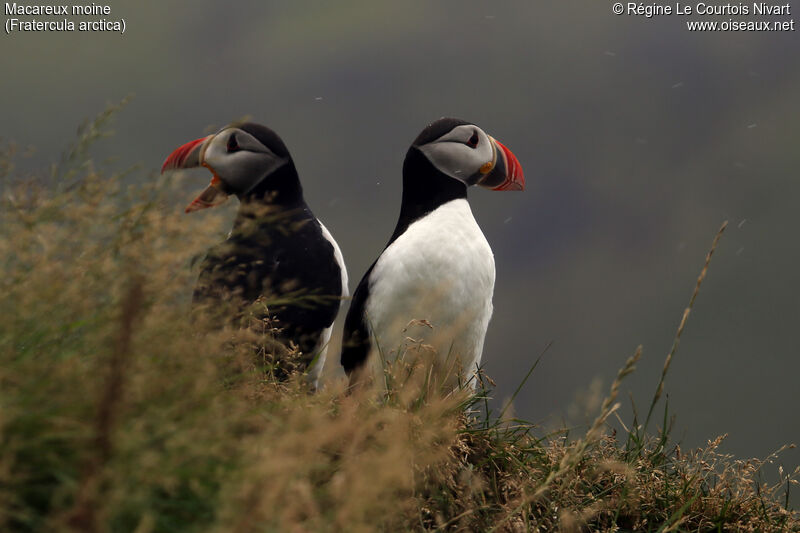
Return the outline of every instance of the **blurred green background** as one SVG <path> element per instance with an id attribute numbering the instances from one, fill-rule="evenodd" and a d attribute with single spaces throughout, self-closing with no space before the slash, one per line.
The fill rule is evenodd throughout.
<path id="1" fill-rule="evenodd" d="M 151 179 L 173 148 L 245 114 L 274 128 L 285 140 L 298 166 L 310 206 L 336 236 L 348 263 L 352 290 L 391 234 L 399 207 L 402 159 L 410 142 L 427 123 L 445 114 L 472 120 L 512 149 L 524 167 L 529 190 L 520 194 L 471 190 L 472 208 L 494 250 L 497 264 L 495 311 L 483 353 L 487 372 L 497 381 L 497 402 L 509 397 L 539 353 L 553 342 L 516 402 L 516 414 L 549 427 L 586 422 L 585 405 L 600 385 L 604 393 L 617 369 L 641 342 L 645 353 L 637 373 L 626 382 L 640 410 L 646 410 L 679 321 L 714 234 L 724 219 L 730 221 L 666 382 L 671 411 L 678 415 L 675 435 L 686 448 L 728 432 L 723 449 L 743 457 L 764 456 L 785 443 L 800 441 L 799 391 L 800 241 L 798 237 L 800 86 L 800 44 L 797 33 L 690 33 L 681 17 L 644 18 L 612 15 L 610 1 L 496 2 L 448 0 L 391 2 L 157 1 L 111 2 L 111 20 L 125 18 L 127 33 L 19 33 L 1 36 L 0 136 L 38 148 L 34 156 L 19 163 L 24 170 L 44 171 L 74 137 L 77 124 L 131 93 L 136 98 L 115 120 L 116 135 L 95 147 L 98 159 L 115 156 L 119 167 L 141 164 L 141 179 Z M 208 180 L 202 170 L 181 202 L 189 202 Z M 800 463 L 800 452 L 785 453 L 780 461 L 791 468 Z M 337 358 L 330 358 L 331 373 L 339 372 Z"/>

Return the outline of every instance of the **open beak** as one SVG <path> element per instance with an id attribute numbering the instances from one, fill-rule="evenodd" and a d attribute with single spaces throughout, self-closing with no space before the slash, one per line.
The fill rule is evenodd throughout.
<path id="1" fill-rule="evenodd" d="M 494 146 L 495 160 L 487 173 L 476 182 L 479 186 L 493 190 L 502 191 L 510 190 L 517 191 L 521 191 L 525 189 L 525 183 L 524 174 L 521 165 L 515 155 L 505 146 L 494 138 L 489 137 Z"/>
<path id="2" fill-rule="evenodd" d="M 172 152 L 163 163 L 161 172 L 174 169 L 194 168 L 200 166 L 204 166 L 210 169 L 213 175 L 210 185 L 204 190 L 186 207 L 185 212 L 188 213 L 221 204 L 227 199 L 227 194 L 223 189 L 221 180 L 217 175 L 213 168 L 203 162 L 203 155 L 207 144 L 214 136 L 210 135 L 205 137 L 191 141 L 181 146 Z"/>
<path id="3" fill-rule="evenodd" d="M 227 200 L 228 194 L 222 188 L 220 180 L 215 173 L 210 183 L 185 209 L 185 213 L 188 213 L 211 207 L 222 204 Z M 206 167 L 212 170 L 214 172 L 210 167 Z"/>

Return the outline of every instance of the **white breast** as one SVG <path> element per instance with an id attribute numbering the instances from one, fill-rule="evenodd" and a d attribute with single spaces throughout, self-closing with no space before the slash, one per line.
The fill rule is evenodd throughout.
<path id="1" fill-rule="evenodd" d="M 379 348 L 384 358 L 391 361 L 411 350 L 435 350 L 438 360 L 451 368 L 459 368 L 467 378 L 480 362 L 484 339 L 492 311 L 492 298 L 495 279 L 495 266 L 491 249 L 475 220 L 466 200 L 460 199 L 446 203 L 413 224 L 386 249 L 376 263 L 370 277 L 370 292 L 366 307 L 367 318 L 378 343 L 370 355 L 370 364 L 380 363 Z"/>

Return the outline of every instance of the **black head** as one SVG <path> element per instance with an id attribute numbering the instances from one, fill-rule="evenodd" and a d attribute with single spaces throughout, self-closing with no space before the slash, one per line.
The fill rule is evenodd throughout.
<path id="1" fill-rule="evenodd" d="M 238 124 L 233 124 L 228 127 L 235 127 L 251 135 L 259 141 L 262 145 L 270 150 L 279 157 L 290 158 L 290 154 L 283 141 L 273 130 L 261 124 L 249 122 Z"/>

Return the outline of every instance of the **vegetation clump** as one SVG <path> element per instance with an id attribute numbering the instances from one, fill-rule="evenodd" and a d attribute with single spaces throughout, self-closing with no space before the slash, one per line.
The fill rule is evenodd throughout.
<path id="1" fill-rule="evenodd" d="M 180 215 L 172 184 L 154 179 L 127 186 L 127 176 L 97 170 L 88 155 L 88 144 L 101 135 L 112 108 L 82 130 L 81 137 L 52 172 L 51 180 L 21 179 L 15 175 L 10 145 L 0 160 L 0 485 L 0 530 L 66 532 L 457 531 L 800 531 L 800 515 L 788 509 L 788 494 L 799 472 L 782 472 L 778 482 L 766 485 L 759 475 L 767 460 L 739 460 L 719 452 L 722 436 L 701 449 L 685 452 L 670 442 L 666 407 L 660 429 L 648 429 L 663 388 L 663 377 L 645 420 L 610 429 L 621 381 L 634 370 L 641 348 L 624 364 L 590 429 L 577 440 L 563 432 L 539 437 L 534 426 L 489 408 L 490 380 L 484 376 L 477 393 L 433 391 L 416 365 L 388 367 L 394 386 L 381 399 L 364 393 L 348 394 L 344 382 L 333 382 L 311 395 L 301 375 L 279 382 L 271 355 L 271 334 L 271 327 L 205 329 L 189 311 L 194 262 L 224 227 L 204 216 L 202 232 Z"/>

